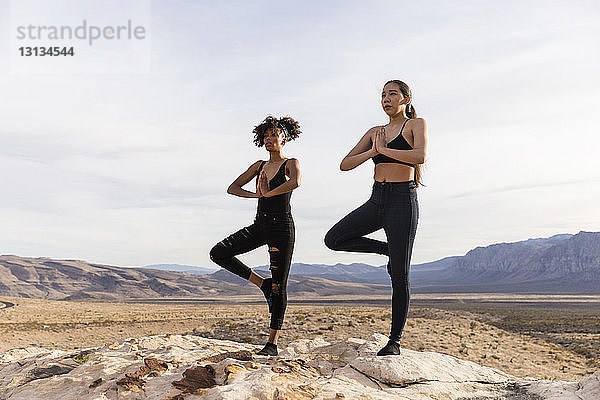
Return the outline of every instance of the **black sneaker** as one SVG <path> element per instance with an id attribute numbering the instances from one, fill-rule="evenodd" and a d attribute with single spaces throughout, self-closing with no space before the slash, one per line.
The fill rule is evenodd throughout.
<path id="1" fill-rule="evenodd" d="M 270 356 L 275 356 L 278 354 L 277 345 L 269 342 L 267 342 L 264 348 L 255 354 L 259 355 Z"/>
<path id="2" fill-rule="evenodd" d="M 389 340 L 387 344 L 377 353 L 377 356 L 395 355 L 399 355 L 400 353 L 400 344 L 397 342 L 393 340 Z"/>
<path id="3" fill-rule="evenodd" d="M 269 312 L 270 313 L 272 313 L 272 301 L 273 303 L 272 294 L 272 278 L 268 278 L 264 279 L 260 289 L 263 293 L 267 301 Z"/>

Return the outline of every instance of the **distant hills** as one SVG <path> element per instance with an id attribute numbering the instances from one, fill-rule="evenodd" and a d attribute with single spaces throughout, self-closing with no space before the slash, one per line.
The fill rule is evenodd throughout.
<path id="1" fill-rule="evenodd" d="M 549 238 L 533 239 L 512 243 L 502 243 L 473 249 L 464 256 L 455 258 L 449 266 L 436 271 L 420 271 L 415 267 L 411 280 L 422 292 L 523 292 L 546 293 L 600 293 L 600 232 L 580 232 L 575 235 L 556 235 Z"/>
<path id="2" fill-rule="evenodd" d="M 245 293 L 243 288 L 223 282 L 219 282 L 208 276 L 201 277 L 186 273 L 144 269 L 125 268 L 89 263 L 78 260 L 55 260 L 47 258 L 27 258 L 4 254 L 0 259 L 0 295 L 33 298 L 69 300 L 84 300 L 88 299 L 119 300 L 127 298 L 142 298 L 171 296 L 178 297 L 199 296 L 197 297 L 215 296 L 230 293 Z"/>
<path id="3" fill-rule="evenodd" d="M 0 295 L 7 296 L 61 300 L 115 300 L 162 298 L 214 298 L 223 299 L 229 296 L 244 296 L 261 294 L 255 286 L 223 269 L 207 275 L 142 268 L 126 268 L 89 263 L 78 260 L 55 260 L 47 258 L 28 258 L 11 255 L 2 255 L 0 259 Z M 389 293 L 389 286 L 364 283 L 343 283 L 316 277 L 295 275 L 289 278 L 288 293 L 303 297 L 315 297 L 353 294 L 358 295 L 385 295 Z"/>
<path id="4" fill-rule="evenodd" d="M 216 267 L 214 268 L 175 264 L 154 264 L 152 265 L 147 265 L 135 268 L 153 269 L 165 271 L 188 272 L 194 274 L 210 274 L 215 272 L 220 268 Z"/>
<path id="5" fill-rule="evenodd" d="M 531 293 L 600 293 L 600 232 L 581 232 L 575 235 L 561 234 L 546 238 L 539 238 L 510 243 L 501 243 L 473 249 L 464 256 L 454 256 L 427 263 L 412 265 L 410 274 L 411 288 L 414 293 L 502 292 Z M 357 264 L 328 266 L 319 264 L 294 264 L 291 273 L 318 277 L 345 282 L 355 282 L 389 284 L 390 279 L 385 268 L 362 264 Z"/>
<path id="6" fill-rule="evenodd" d="M 575 235 L 569 234 L 561 234 L 546 238 L 538 238 L 510 243 L 499 243 L 473 249 L 463 256 L 454 256 L 427 263 L 412 265 L 410 276 L 412 290 L 416 293 L 439 292 L 506 292 L 557 293 L 600 293 L 600 232 L 581 232 Z M 316 277 L 334 281 L 390 285 L 390 279 L 384 266 L 374 266 L 361 263 L 333 265 L 294 263 L 291 272 L 291 276 Z M 267 274 L 268 267 L 262 266 L 254 269 Z"/>
<path id="7" fill-rule="evenodd" d="M 565 234 L 511 243 L 501 243 L 473 249 L 463 256 L 454 256 L 428 263 L 411 266 L 410 280 L 412 293 L 446 293 L 491 292 L 600 294 L 600 232 L 581 232 L 575 235 Z M 217 298 L 238 295 L 256 295 L 257 291 L 251 284 L 224 270 L 173 264 L 163 264 L 134 268 L 127 268 L 89 263 L 77 260 L 54 260 L 47 258 L 29 258 L 6 255 L 0 257 L 0 295 L 22 297 L 70 300 L 116 300 L 150 298 Z M 294 263 L 287 288 L 290 295 L 300 297 L 355 295 L 373 296 L 390 294 L 390 279 L 384 266 L 373 266 L 361 263 L 329 265 Z M 266 265 L 254 269 L 264 276 L 269 274 Z"/>
<path id="8" fill-rule="evenodd" d="M 390 284 L 390 279 L 388 274 L 386 268 L 373 266 L 361 263 L 328 265 L 324 264 L 314 264 L 294 263 L 291 269 L 291 275 L 299 275 L 317 277 L 325 279 L 344 282 L 383 284 Z M 267 273 L 268 266 L 256 267 L 254 271 Z"/>

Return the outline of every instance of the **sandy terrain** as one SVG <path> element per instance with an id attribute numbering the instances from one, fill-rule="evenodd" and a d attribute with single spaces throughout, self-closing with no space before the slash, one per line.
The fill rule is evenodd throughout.
<path id="1" fill-rule="evenodd" d="M 104 345 L 127 338 L 158 334 L 196 333 L 201 336 L 263 344 L 267 339 L 268 317 L 266 305 L 158 304 L 67 302 L 1 297 L 0 301 L 15 303 L 14 307 L 0 309 L 0 352 L 19 347 L 36 346 L 49 348 L 70 349 Z M 529 376 L 542 379 L 556 379 L 574 381 L 595 371 L 595 361 L 542 339 L 503 330 L 474 317 L 470 312 L 443 310 L 415 305 L 411 307 L 402 346 L 415 350 L 440 352 L 496 368 L 520 377 Z M 391 315 L 387 305 L 337 305 L 333 306 L 292 304 L 288 306 L 280 347 L 295 339 L 321 337 L 325 339 L 342 339 L 348 337 L 368 338 L 373 332 L 388 334 Z M 589 334 L 592 340 L 600 339 L 600 334 Z"/>

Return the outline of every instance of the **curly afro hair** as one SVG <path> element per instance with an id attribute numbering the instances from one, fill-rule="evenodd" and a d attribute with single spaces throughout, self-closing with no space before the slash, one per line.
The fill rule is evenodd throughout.
<path id="1" fill-rule="evenodd" d="M 280 129 L 284 135 L 285 141 L 290 141 L 295 139 L 300 135 L 301 131 L 299 128 L 299 123 L 291 117 L 286 117 L 276 118 L 272 116 L 267 116 L 263 122 L 262 122 L 253 129 L 254 137 L 253 141 L 256 146 L 260 147 L 264 145 L 264 134 L 270 129 Z"/>

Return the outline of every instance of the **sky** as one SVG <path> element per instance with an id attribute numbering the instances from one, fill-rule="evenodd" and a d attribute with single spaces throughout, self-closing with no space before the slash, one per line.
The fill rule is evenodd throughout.
<path id="1" fill-rule="evenodd" d="M 597 126 L 600 95 L 600 4 L 596 1 L 304 1 L 81 1 L 76 8 L 66 0 L 0 1 L 0 254 L 68 259 L 123 266 L 173 263 L 211 267 L 208 250 L 224 237 L 252 223 L 257 201 L 228 195 L 227 186 L 252 163 L 269 155 L 252 144 L 252 129 L 268 115 L 290 115 L 301 123 L 302 136 L 284 146 L 284 156 L 299 158 L 303 184 L 292 194 L 292 208 L 297 230 L 293 262 L 334 264 L 358 262 L 385 265 L 384 256 L 330 251 L 322 242 L 331 225 L 369 198 L 374 167 L 370 161 L 351 171 L 339 171 L 339 162 L 370 127 L 388 122 L 378 100 L 385 81 L 399 78 L 410 85 L 417 114 L 428 122 L 429 146 L 423 186 L 418 189 L 420 216 L 412 260 L 413 264 L 464 254 L 474 247 L 582 231 L 597 231 L 600 224 L 600 137 Z M 16 23 L 80 23 L 84 18 L 91 24 L 121 23 L 126 19 L 145 25 L 147 37 L 139 41 L 99 41 L 93 46 L 78 42 L 79 58 L 23 58 L 17 54 Z M 268 264 L 267 246 L 240 257 L 251 266 Z M 43 14 L 44 7 L 62 11 Z M 381 230 L 371 237 L 385 239 Z"/>

